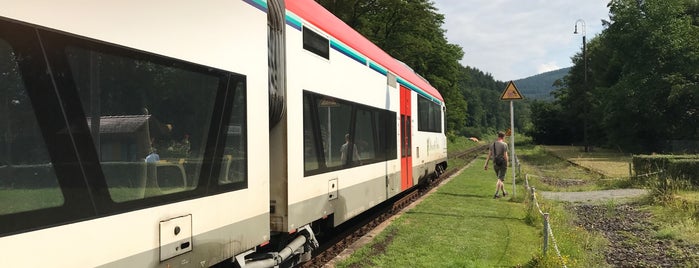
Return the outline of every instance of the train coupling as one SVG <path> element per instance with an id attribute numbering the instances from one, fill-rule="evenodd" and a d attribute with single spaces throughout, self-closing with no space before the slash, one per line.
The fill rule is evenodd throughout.
<path id="1" fill-rule="evenodd" d="M 278 252 L 273 252 L 267 253 L 262 256 L 249 257 L 256 254 L 251 254 L 252 251 L 245 252 L 235 257 L 235 260 L 241 268 L 257 268 L 278 267 L 284 263 L 287 265 L 292 262 L 291 266 L 310 260 L 311 256 L 313 250 L 318 248 L 319 244 L 309 224 L 298 229 L 299 235 Z"/>

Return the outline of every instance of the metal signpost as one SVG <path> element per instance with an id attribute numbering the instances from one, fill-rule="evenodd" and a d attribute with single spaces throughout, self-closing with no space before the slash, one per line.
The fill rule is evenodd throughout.
<path id="1" fill-rule="evenodd" d="M 519 100 L 523 99 L 523 96 L 516 87 L 513 81 L 510 81 L 501 95 L 500 100 L 506 101 L 510 100 L 510 130 L 507 132 L 510 133 L 510 140 L 511 152 L 510 156 L 512 168 L 512 179 L 513 183 L 512 195 L 513 199 L 516 195 L 516 186 L 515 182 L 516 174 L 515 152 L 514 133 L 514 115 L 513 100 Z"/>

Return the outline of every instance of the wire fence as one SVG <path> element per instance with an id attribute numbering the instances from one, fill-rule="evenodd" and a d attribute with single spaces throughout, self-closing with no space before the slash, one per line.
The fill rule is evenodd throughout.
<path id="1" fill-rule="evenodd" d="M 552 244 L 555 250 L 558 257 L 562 263 L 563 267 L 567 268 L 564 258 L 561 254 L 551 227 L 549 217 L 549 213 L 542 211 L 539 203 L 536 197 L 536 192 L 535 188 L 530 186 L 528 180 L 530 176 L 534 176 L 536 175 L 525 174 L 525 187 L 530 196 L 530 200 L 529 205 L 531 206 L 535 205 L 539 213 L 543 219 L 543 249 L 543 255 L 546 257 L 549 245 L 549 239 L 553 242 Z"/>

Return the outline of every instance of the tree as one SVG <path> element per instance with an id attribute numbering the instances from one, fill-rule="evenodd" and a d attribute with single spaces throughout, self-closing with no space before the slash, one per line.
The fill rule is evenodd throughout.
<path id="1" fill-rule="evenodd" d="M 322 0 L 317 1 L 335 15 L 395 58 L 405 63 L 429 81 L 442 95 L 448 108 L 446 117 L 447 131 L 453 132 L 464 126 L 467 116 L 467 103 L 462 97 L 456 82 L 458 78 L 460 65 L 458 61 L 463 57 L 463 49 L 457 45 L 448 43 L 441 26 L 444 22 L 444 16 L 438 13 L 432 3 L 427 0 L 361 0 L 349 1 Z"/>
<path id="2" fill-rule="evenodd" d="M 603 22 L 607 27 L 600 35 L 592 40 L 588 47 L 588 86 L 582 84 L 583 66 L 580 53 L 573 57 L 574 66 L 563 81 L 563 87 L 556 92 L 556 104 L 561 106 L 562 117 L 567 119 L 563 125 L 572 130 L 573 142 L 581 142 L 579 122 L 587 116 L 592 139 L 595 144 L 615 147 L 634 152 L 662 151 L 667 140 L 699 140 L 699 74 L 699 45 L 698 2 L 688 0 L 654 1 L 614 0 L 610 2 L 610 21 Z M 535 122 L 542 123 L 536 118 Z"/>

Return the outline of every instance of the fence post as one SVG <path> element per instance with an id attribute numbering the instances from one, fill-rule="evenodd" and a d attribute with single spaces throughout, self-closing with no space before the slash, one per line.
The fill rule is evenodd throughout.
<path id="1" fill-rule="evenodd" d="M 543 231 L 544 235 L 543 234 L 544 239 L 543 248 L 543 255 L 546 256 L 547 254 L 548 245 L 549 233 L 549 213 L 544 213 L 543 217 L 544 219 L 543 227 Z"/>

